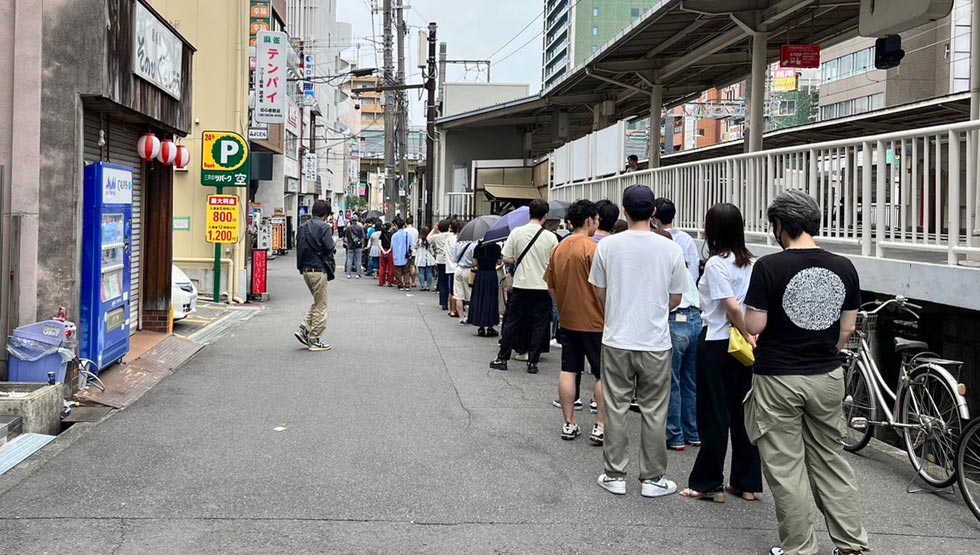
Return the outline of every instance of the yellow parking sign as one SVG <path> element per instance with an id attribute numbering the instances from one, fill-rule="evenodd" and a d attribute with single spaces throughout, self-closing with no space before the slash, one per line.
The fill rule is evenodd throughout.
<path id="1" fill-rule="evenodd" d="M 206 239 L 208 243 L 227 244 L 234 244 L 239 241 L 240 223 L 240 216 L 239 197 L 232 195 L 208 195 L 207 200 L 206 223 Z"/>

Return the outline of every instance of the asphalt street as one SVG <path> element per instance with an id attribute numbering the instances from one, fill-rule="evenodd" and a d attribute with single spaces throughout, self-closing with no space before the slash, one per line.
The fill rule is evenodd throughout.
<path id="1" fill-rule="evenodd" d="M 0 554 L 70 553 L 143 554 L 278 553 L 405 553 L 488 554 L 631 553 L 762 554 L 777 542 L 773 505 L 767 496 L 755 504 L 732 498 L 723 506 L 681 498 L 643 499 L 634 480 L 626 497 L 611 496 L 594 483 L 602 469 L 601 452 L 583 437 L 570 443 L 559 439 L 560 411 L 550 405 L 557 393 L 558 356 L 546 355 L 539 375 L 528 375 L 514 363 L 509 373 L 487 369 L 497 346 L 439 311 L 434 293 L 400 293 L 367 280 L 332 281 L 327 339 L 333 351 L 310 354 L 291 336 L 310 298 L 290 256 L 269 262 L 272 300 L 262 312 L 204 350 L 133 405 L 91 429 L 66 435 L 48 454 L 0 479 Z M 957 494 L 905 493 L 913 473 L 907 460 L 883 449 L 868 448 L 861 456 L 848 456 L 860 478 L 865 519 L 876 554 L 977 554 L 980 528 Z M 697 453 L 671 453 L 669 476 L 683 487 Z M 587 410 L 576 414 L 586 434 L 595 419 Z M 823 531 L 820 542 L 829 555 L 833 547 Z M 637 416 L 630 417 L 635 448 Z"/>

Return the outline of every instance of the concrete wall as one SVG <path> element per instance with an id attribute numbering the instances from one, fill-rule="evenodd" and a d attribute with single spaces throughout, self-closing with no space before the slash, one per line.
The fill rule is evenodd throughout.
<path id="1" fill-rule="evenodd" d="M 246 137 L 248 87 L 246 83 L 248 56 L 247 45 L 248 5 L 236 0 L 210 0 L 204 3 L 193 0 L 152 0 L 152 6 L 198 49 L 193 70 L 193 125 L 190 135 L 181 141 L 191 149 L 191 161 L 186 172 L 176 172 L 174 178 L 174 218 L 190 217 L 191 231 L 174 233 L 174 262 L 193 278 L 213 266 L 214 246 L 205 240 L 206 196 L 216 192 L 214 187 L 201 186 L 201 137 L 203 132 L 213 130 L 234 131 Z M 235 269 L 245 269 L 245 234 L 243 230 L 239 244 L 223 246 L 223 256 L 232 259 Z M 242 215 L 243 229 L 248 193 L 247 188 L 225 188 L 222 194 L 236 194 L 243 209 Z M 233 295 L 243 298 L 247 296 L 247 283 L 234 283 Z M 212 280 L 202 279 L 203 290 L 210 291 Z"/>
<path id="2" fill-rule="evenodd" d="M 440 116 L 447 117 L 527 97 L 529 93 L 529 85 L 522 84 L 446 83 L 445 88 L 443 110 Z"/>
<path id="3" fill-rule="evenodd" d="M 465 165 L 469 168 L 473 160 L 521 159 L 523 155 L 523 136 L 520 130 L 512 128 L 477 128 L 468 130 L 454 130 L 441 133 L 439 144 L 441 154 L 436 170 L 434 192 L 434 214 L 441 215 L 448 206 L 445 194 L 452 190 L 451 185 L 453 181 L 453 166 L 458 165 Z"/>

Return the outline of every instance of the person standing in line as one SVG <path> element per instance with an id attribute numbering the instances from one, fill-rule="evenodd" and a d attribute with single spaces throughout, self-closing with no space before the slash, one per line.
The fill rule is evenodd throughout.
<path id="1" fill-rule="evenodd" d="M 702 445 L 689 478 L 688 488 L 681 493 L 686 497 L 724 502 L 726 492 L 753 502 L 762 490 L 762 473 L 758 450 L 749 441 L 744 424 L 743 401 L 751 386 L 752 371 L 728 353 L 730 333 L 734 327 L 753 346 L 756 339 L 745 328 L 743 303 L 752 273 L 753 255 L 745 246 L 743 216 L 733 204 L 722 203 L 714 206 L 707 213 L 704 226 L 705 239 L 710 255 L 699 285 L 702 312 L 706 324 L 699 338 L 697 358 L 697 419 Z M 725 484 L 724 470 L 730 435 L 731 439 L 732 462 L 729 482 Z"/>
<path id="2" fill-rule="evenodd" d="M 543 228 L 550 207 L 546 201 L 535 199 L 529 205 L 530 223 L 512 230 L 502 250 L 503 263 L 516 265 L 513 281 L 513 289 L 508 300 L 502 328 L 500 347 L 497 358 L 490 362 L 490 367 L 502 371 L 508 370 L 507 363 L 514 347 L 520 345 L 526 340 L 528 344 L 527 373 L 537 374 L 541 351 L 548 341 L 552 311 L 552 301 L 544 275 L 550 263 L 551 253 L 558 244 L 557 236 Z"/>
<path id="3" fill-rule="evenodd" d="M 429 241 L 435 257 L 436 276 L 440 307 L 443 310 L 449 310 L 449 286 L 447 276 L 447 257 L 446 242 L 449 237 L 450 222 L 446 219 L 438 223 L 436 227 L 429 236 Z"/>
<path id="4" fill-rule="evenodd" d="M 607 199 L 597 201 L 596 206 L 598 213 L 598 228 L 592 238 L 594 242 L 598 243 L 603 239 L 611 235 L 618 219 L 620 215 L 620 210 L 614 203 Z"/>
<path id="5" fill-rule="evenodd" d="M 430 235 L 430 227 L 424 226 L 419 237 L 416 242 L 415 253 L 415 263 L 419 273 L 419 281 L 420 291 L 431 291 L 433 286 L 433 270 L 435 266 L 435 258 L 432 252 L 432 247 L 428 239 Z"/>
<path id="6" fill-rule="evenodd" d="M 499 335 L 495 328 L 499 323 L 499 293 L 498 266 L 501 256 L 501 246 L 497 243 L 485 243 L 481 242 L 474 248 L 474 265 L 476 276 L 472 292 L 469 314 L 467 320 L 471 325 L 478 327 L 478 337 L 495 337 Z"/>
<path id="7" fill-rule="evenodd" d="M 458 241 L 454 255 L 456 268 L 454 273 L 453 286 L 453 295 L 455 299 L 455 308 L 460 320 L 458 324 L 463 325 L 467 324 L 466 305 L 471 301 L 472 287 L 470 280 L 473 276 L 474 258 L 474 253 L 477 243 L 472 241 Z"/>
<path id="8" fill-rule="evenodd" d="M 372 223 L 371 227 L 367 230 L 367 236 L 369 239 L 369 246 L 368 253 L 369 257 L 368 268 L 368 275 L 371 277 L 377 277 L 379 273 L 381 250 L 381 233 L 380 225 L 376 223 Z"/>
<path id="9" fill-rule="evenodd" d="M 409 291 L 411 283 L 410 270 L 409 264 L 413 246 L 411 235 L 405 227 L 405 223 L 400 217 L 395 219 L 394 224 L 397 229 L 391 240 L 392 261 L 395 269 L 395 279 L 399 291 Z"/>
<path id="10" fill-rule="evenodd" d="M 342 236 L 346 251 L 346 257 L 345 272 L 348 280 L 355 274 L 357 279 L 362 279 L 362 266 L 361 268 L 362 255 L 365 239 L 365 233 L 356 216 L 352 216 L 350 223 L 345 226 Z"/>
<path id="11" fill-rule="evenodd" d="M 605 435 L 603 449 L 605 472 L 598 477 L 598 485 L 613 494 L 625 495 L 627 467 L 629 462 L 626 418 L 631 398 L 635 395 L 641 415 L 639 478 L 641 482 L 641 496 L 658 497 L 676 493 L 677 485 L 665 477 L 667 466 L 666 427 L 671 377 L 671 345 L 668 320 L 669 312 L 680 304 L 687 279 L 681 247 L 653 232 L 649 222 L 655 211 L 655 196 L 648 187 L 636 185 L 627 188 L 623 194 L 623 206 L 629 222 L 629 230 L 604 239 L 598 245 L 589 280 L 596 289 L 596 295 L 604 309 L 604 324 L 602 345 L 601 376 L 606 413 Z"/>
<path id="12" fill-rule="evenodd" d="M 560 438 L 572 441 L 582 433 L 574 418 L 575 402 L 579 397 L 581 378 L 587 361 L 596 380 L 594 395 L 597 405 L 597 419 L 589 438 L 593 445 L 602 445 L 604 440 L 605 412 L 601 380 L 601 352 L 604 314 L 594 288 L 588 281 L 597 247 L 592 237 L 598 226 L 598 212 L 595 204 L 587 200 L 580 200 L 568 207 L 567 218 L 573 233 L 561 241 L 552 254 L 545 278 L 560 315 L 560 326 L 558 337 L 562 344 L 561 371 L 559 381 L 559 400 L 564 419 Z"/>
<path id="13" fill-rule="evenodd" d="M 418 279 L 419 275 L 416 260 L 416 248 L 419 237 L 419 231 L 414 225 L 414 221 L 412 216 L 407 216 L 405 230 L 409 234 L 410 242 L 410 253 L 408 259 L 409 288 L 413 288 L 418 287 Z"/>
<path id="14" fill-rule="evenodd" d="M 454 295 L 455 279 L 455 273 L 457 268 L 456 257 L 458 234 L 462 227 L 462 223 L 458 220 L 454 219 L 449 224 L 449 230 L 443 244 L 445 255 L 446 265 L 445 276 L 448 304 L 449 316 L 455 318 L 459 316 Z"/>
<path id="15" fill-rule="evenodd" d="M 696 367 L 699 338 L 703 326 L 700 308 L 701 301 L 697 288 L 700 264 L 697 247 L 692 237 L 673 225 L 676 209 L 674 203 L 668 199 L 658 198 L 654 221 L 659 229 L 667 233 L 682 249 L 687 269 L 691 278 L 688 282 L 680 305 L 670 313 L 670 323 L 672 350 L 672 367 L 673 373 L 668 418 L 667 433 L 668 449 L 684 451 L 687 445 L 701 447 L 696 414 Z"/>
<path id="16" fill-rule="evenodd" d="M 327 290 L 329 281 L 334 279 L 336 269 L 333 231 L 327 222 L 331 212 L 329 203 L 324 200 L 317 200 L 311 208 L 312 218 L 299 229 L 297 240 L 297 267 L 313 297 L 313 302 L 294 336 L 311 351 L 316 352 L 331 350 L 331 346 L 321 341 L 327 322 L 328 295 Z"/>
<path id="17" fill-rule="evenodd" d="M 379 286 L 382 287 L 386 284 L 390 287 L 395 287 L 395 274 L 394 261 L 391 242 L 393 234 L 391 223 L 383 223 L 380 239 L 380 261 Z"/>
<path id="18" fill-rule="evenodd" d="M 820 233 L 821 211 L 815 200 L 801 191 L 780 193 L 767 210 L 770 228 L 783 251 L 763 257 L 755 265 L 745 299 L 747 332 L 759 335 L 751 392 L 745 403 L 745 424 L 750 439 L 758 446 L 766 479 L 774 498 L 781 546 L 771 549 L 771 555 L 814 555 L 819 553 L 812 515 L 810 493 L 826 521 L 828 532 L 835 545 L 835 555 L 859 555 L 869 548 L 869 539 L 860 517 L 861 504 L 855 474 L 842 453 L 844 381 L 839 353 L 855 329 L 861 298 L 859 276 L 850 260 L 819 248 L 813 239 Z"/>
<path id="19" fill-rule="evenodd" d="M 343 210 L 337 211 L 336 221 L 338 236 L 343 241 L 345 237 L 345 231 L 348 224 L 347 219 Z"/>

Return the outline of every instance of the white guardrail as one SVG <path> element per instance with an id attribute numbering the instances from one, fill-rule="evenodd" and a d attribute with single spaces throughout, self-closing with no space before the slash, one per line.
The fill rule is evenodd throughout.
<path id="1" fill-rule="evenodd" d="M 980 120 L 962 123 L 718 158 L 603 178 L 555 185 L 551 190 L 551 199 L 571 202 L 581 198 L 596 200 L 607 198 L 619 204 L 623 189 L 636 183 L 650 186 L 657 195 L 672 199 L 678 207 L 674 225 L 701 235 L 706 211 L 717 202 L 731 202 L 742 209 L 748 237 L 770 243 L 766 208 L 775 196 L 785 190 L 803 190 L 818 200 L 823 214 L 821 242 L 858 245 L 863 256 L 885 257 L 885 248 L 948 253 L 948 264 L 955 264 L 967 254 L 980 255 L 980 234 L 977 230 L 978 160 L 978 136 Z"/>
<path id="2" fill-rule="evenodd" d="M 451 192 L 446 194 L 447 202 L 447 209 L 442 211 L 445 217 L 454 216 L 465 219 L 473 218 L 473 192 Z"/>

